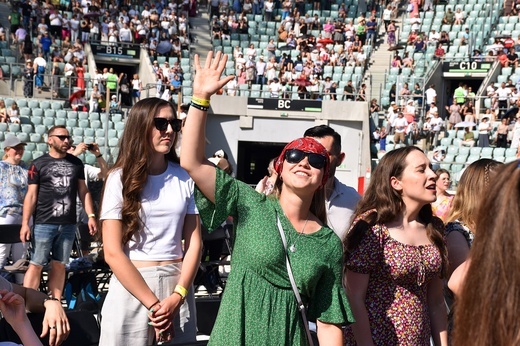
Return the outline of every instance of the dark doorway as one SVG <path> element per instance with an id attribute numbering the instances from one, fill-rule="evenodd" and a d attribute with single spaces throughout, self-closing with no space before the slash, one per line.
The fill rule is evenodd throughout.
<path id="1" fill-rule="evenodd" d="M 267 168 L 271 159 L 278 156 L 281 152 L 286 144 L 286 143 L 249 142 L 248 142 L 239 141 L 238 145 L 237 170 L 237 178 L 242 181 L 255 186 L 267 173 Z"/>
<path id="2" fill-rule="evenodd" d="M 113 68 L 114 73 L 119 77 L 122 73 L 126 75 L 127 81 L 130 88 L 131 88 L 130 82 L 133 75 L 139 72 L 139 65 L 122 65 L 110 63 L 96 62 L 97 69 L 102 72 L 104 68 L 108 69 Z M 123 94 L 121 92 L 121 100 L 122 106 L 131 107 L 131 93 Z"/>

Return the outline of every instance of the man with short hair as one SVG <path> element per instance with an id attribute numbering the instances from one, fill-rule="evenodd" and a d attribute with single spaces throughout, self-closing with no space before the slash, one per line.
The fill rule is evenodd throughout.
<path id="1" fill-rule="evenodd" d="M 357 204 L 361 198 L 359 194 L 355 189 L 340 182 L 335 176 L 336 169 L 339 167 L 345 158 L 345 153 L 341 151 L 341 136 L 333 129 L 326 125 L 319 125 L 306 130 L 304 136 L 313 138 L 322 144 L 327 150 L 330 156 L 330 160 L 329 179 L 324 187 L 325 191 L 325 205 L 327 216 L 327 224 L 338 236 L 343 241 L 347 235 L 351 222 L 351 218 L 354 213 Z"/>
<path id="2" fill-rule="evenodd" d="M 405 143 L 405 132 L 408 125 L 408 121 L 404 118 L 403 112 L 399 112 L 397 117 L 394 121 L 392 125 L 395 130 L 394 139 L 394 143 L 397 144 L 401 143 Z"/>
<path id="3" fill-rule="evenodd" d="M 350 79 L 344 87 L 342 99 L 342 101 L 346 99 L 346 100 L 350 100 L 353 101 L 354 99 L 354 97 L 355 89 L 352 83 L 352 79 L 351 81 Z"/>
<path id="4" fill-rule="evenodd" d="M 47 264 L 50 257 L 51 263 L 48 284 L 48 290 L 51 297 L 61 300 L 65 278 L 65 266 L 69 259 L 76 233 L 76 196 L 79 196 L 89 219 L 88 224 L 90 233 L 95 234 L 97 230 L 93 205 L 90 193 L 85 184 L 84 166 L 80 159 L 68 153 L 71 143 L 71 138 L 65 126 L 54 126 L 49 130 L 47 142 L 49 146 L 49 152 L 34 160 L 28 171 L 28 189 L 24 202 L 22 222 L 20 233 L 20 237 L 23 243 L 31 239 L 32 247 L 30 264 L 24 279 L 24 286 L 35 289 L 39 288 L 43 266 Z M 29 226 L 30 217 L 34 217 L 34 225 L 32 231 Z"/>

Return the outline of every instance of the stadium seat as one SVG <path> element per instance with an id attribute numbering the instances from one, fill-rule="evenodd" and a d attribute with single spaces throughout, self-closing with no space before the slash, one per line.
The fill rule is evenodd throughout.
<path id="1" fill-rule="evenodd" d="M 55 113 L 57 118 L 67 118 L 67 111 L 63 110 L 59 110 L 55 111 L 57 113 Z M 47 114 L 47 111 L 45 111 L 45 114 Z"/>
<path id="2" fill-rule="evenodd" d="M 493 154 L 493 149 L 495 148 L 489 147 L 484 147 L 486 148 L 482 148 L 481 157 L 482 158 L 487 158 L 491 159 Z"/>
<path id="3" fill-rule="evenodd" d="M 470 150 L 470 154 L 473 155 L 480 156 L 480 154 L 482 150 L 482 148 L 480 147 L 471 147 Z"/>
<path id="4" fill-rule="evenodd" d="M 54 124 L 57 126 L 66 126 L 66 119 L 61 118 L 57 118 L 55 119 L 54 120 Z M 48 119 L 47 117 L 44 119 Z"/>
<path id="5" fill-rule="evenodd" d="M 95 130 L 87 127 L 87 128 L 82 129 L 84 130 L 84 136 L 90 137 L 94 137 L 95 133 Z"/>
<path id="6" fill-rule="evenodd" d="M 39 143 L 42 141 L 42 135 L 38 133 L 31 133 L 30 136 L 30 142 L 33 142 L 30 144 L 34 144 Z M 33 149 L 30 150 L 34 150 L 34 147 Z M 28 148 L 25 149 L 28 150 Z"/>
<path id="7" fill-rule="evenodd" d="M 17 123 L 9 123 L 8 126 L 8 131 L 13 133 L 17 133 L 21 131 L 21 125 Z"/>
<path id="8" fill-rule="evenodd" d="M 33 117 L 36 116 L 42 117 L 43 115 L 43 110 L 39 108 L 34 108 L 29 105 L 29 109 L 30 107 L 32 111 L 32 115 Z M 32 102 L 31 100 L 30 103 Z"/>
<path id="9" fill-rule="evenodd" d="M 464 155 L 468 156 L 470 153 L 470 148 L 468 147 L 460 147 L 459 150 L 459 155 Z"/>
<path id="10" fill-rule="evenodd" d="M 33 160 L 43 155 L 45 153 L 41 151 L 33 151 L 32 154 L 32 158 Z"/>
<path id="11" fill-rule="evenodd" d="M 506 159 L 507 158 L 516 158 L 517 150 L 518 149 L 512 148 L 507 148 L 505 152 Z"/>
<path id="12" fill-rule="evenodd" d="M 25 147 L 25 151 L 31 152 L 36 149 L 36 144 L 30 141 L 28 142 L 27 142 Z"/>
<path id="13" fill-rule="evenodd" d="M 40 151 L 44 152 L 48 151 L 48 147 L 47 143 L 39 143 L 35 144 L 37 145 L 37 150 Z"/>
<path id="14" fill-rule="evenodd" d="M 459 150 L 459 148 L 455 146 L 451 146 L 451 144 L 447 149 L 447 153 L 450 154 L 457 155 Z"/>
<path id="15" fill-rule="evenodd" d="M 27 163 L 32 161 L 33 160 L 33 156 L 32 151 L 28 150 L 26 150 L 23 155 L 21 160 Z"/>
<path id="16" fill-rule="evenodd" d="M 504 157 L 506 149 L 504 148 L 495 148 L 493 151 L 493 159 L 495 159 L 497 160 Z"/>
<path id="17" fill-rule="evenodd" d="M 42 101 L 39 103 L 39 107 L 44 110 L 49 109 L 51 108 L 50 103 L 49 101 Z"/>

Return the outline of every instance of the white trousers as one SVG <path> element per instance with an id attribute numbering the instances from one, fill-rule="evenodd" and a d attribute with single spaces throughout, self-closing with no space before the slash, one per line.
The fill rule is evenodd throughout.
<path id="1" fill-rule="evenodd" d="M 102 309 L 101 334 L 100 345 L 109 346 L 125 345 L 138 346 L 147 346 L 153 344 L 155 333 L 154 328 L 148 325 L 148 310 L 124 288 L 114 274 L 110 280 L 109 290 Z M 159 299 L 162 300 L 172 294 L 180 276 L 182 263 L 176 263 L 165 266 L 138 268 L 146 283 Z M 174 319 L 174 343 L 196 342 L 196 315 L 193 288 L 190 288 L 185 302 L 181 307 L 179 313 Z"/>

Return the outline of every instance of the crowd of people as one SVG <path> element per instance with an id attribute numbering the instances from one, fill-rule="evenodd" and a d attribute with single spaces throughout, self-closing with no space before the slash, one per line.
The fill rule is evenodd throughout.
<path id="1" fill-rule="evenodd" d="M 246 2 L 238 7 L 228 7 L 217 2 L 211 5 L 211 35 L 215 42 L 230 40 L 232 35 L 249 35 L 248 15 L 264 12 L 267 21 L 277 21 L 277 38 L 270 38 L 263 55 L 253 42 L 246 48 L 234 47 L 233 58 L 235 62 L 234 73 L 237 77 L 223 89 L 230 96 L 238 95 L 239 85 L 247 84 L 250 89 L 252 84 L 269 85 L 272 97 L 291 98 L 293 93 L 297 93 L 299 98 L 324 98 L 336 101 L 342 93 L 338 88 L 339 80 L 332 80 L 332 73 L 324 72 L 328 67 L 351 67 L 353 72 L 355 67 L 365 68 L 369 52 L 364 45 L 374 45 L 380 21 L 372 13 L 367 19 L 363 13 L 356 20 L 346 19 L 346 10 L 344 3 L 338 8 L 339 18 L 321 19 L 317 13 L 313 16 L 305 12 L 304 2 L 286 1 L 282 3 L 270 1 L 250 4 Z M 272 9 L 282 8 L 282 14 L 279 20 L 272 15 Z M 360 80 L 356 80 L 356 88 L 362 89 Z M 292 50 L 298 50 L 298 55 L 291 54 Z M 361 95 L 361 99 L 366 101 L 366 96 Z M 393 7 L 393 17 L 397 7 Z"/>
<path id="2" fill-rule="evenodd" d="M 227 55 L 209 53 L 204 67 L 195 56 L 194 94 L 184 121 L 171 104 L 155 97 L 141 100 L 131 109 L 120 145 L 124 149 L 108 173 L 98 146 L 82 144 L 71 150 L 71 137 L 65 127 L 55 126 L 48 132 L 49 153 L 34 161 L 28 170 L 21 162 L 25 143 L 10 135 L 3 143 L 5 154 L 0 166 L 1 201 L 0 214 L 3 223 L 22 222 L 21 239 L 32 242 L 31 261 L 23 285 L 34 288 L 44 264 L 50 259 L 49 298 L 28 288 L 25 292 L 46 308 L 44 327 L 57 345 L 72 332 L 58 301 L 62 294 L 64 266 L 70 253 L 76 222 L 76 197 L 79 193 L 91 235 L 97 232 L 98 217 L 107 261 L 114 273 L 102 311 L 101 344 L 149 344 L 153 342 L 192 342 L 196 337 L 194 301 L 192 285 L 200 262 L 202 225 L 210 231 L 221 226 L 231 215 L 235 230 L 231 270 L 209 344 L 252 344 L 265 339 L 270 343 L 305 344 L 313 342 L 305 318 L 316 323 L 318 343 L 353 345 L 367 340 L 379 345 L 410 343 L 416 345 L 448 345 L 449 338 L 461 338 L 477 321 L 485 320 L 486 340 L 494 340 L 497 329 L 505 345 L 516 339 L 518 326 L 507 319 L 485 319 L 467 298 L 499 288 L 493 279 L 480 280 L 482 268 L 512 268 L 517 258 L 500 252 L 503 247 L 492 245 L 494 257 L 473 257 L 482 252 L 481 241 L 515 244 L 513 236 L 489 238 L 488 225 L 498 230 L 506 218 L 513 234 L 519 217 L 504 210 L 518 205 L 519 188 L 518 161 L 506 165 L 487 159 L 478 160 L 465 169 L 454 197 L 449 193 L 450 173 L 443 170 L 433 171 L 428 157 L 414 145 L 388 152 L 374 171 L 363 197 L 334 177 L 336 169 L 346 159 L 339 134 L 327 125 L 315 126 L 287 145 L 272 162 L 271 177 L 265 178 L 257 191 L 229 175 L 230 164 L 220 165 L 225 155 L 219 154 L 219 160 L 207 160 L 204 156 L 206 116 L 212 97 L 234 77 L 223 77 Z M 0 309 L 28 345 L 37 340 L 20 307 L 23 303 L 16 285 L 7 283 L 2 294 Z M 106 179 L 98 215 L 85 182 L 84 165 L 75 155 L 90 150 L 99 160 L 100 169 L 93 176 Z M 493 309 L 508 311 L 512 320 L 517 312 L 498 297 L 479 296 L 494 302 Z M 503 296 L 518 295 L 515 288 L 505 284 L 511 277 L 500 274 L 494 278 L 508 287 Z M 179 160 L 175 149 L 182 130 L 182 148 Z M 499 223 L 488 216 L 491 212 L 504 217 Z M 493 203 L 484 202 L 493 190 Z M 501 255 L 508 265 L 494 261 Z M 171 203 L 172 188 L 178 198 Z M 448 315 L 445 299 L 454 314 Z M 298 299 L 305 307 L 301 316 Z M 471 321 L 464 318 L 472 310 Z M 113 308 L 124 305 L 124 310 Z"/>

